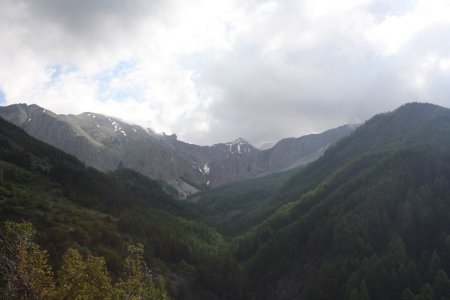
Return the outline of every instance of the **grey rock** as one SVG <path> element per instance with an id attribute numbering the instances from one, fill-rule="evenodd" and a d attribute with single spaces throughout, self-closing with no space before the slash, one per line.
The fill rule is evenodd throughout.
<path id="1" fill-rule="evenodd" d="M 307 164 L 320 157 L 328 147 L 354 130 L 355 125 L 346 125 L 317 134 L 294 138 L 283 139 L 269 149 L 259 150 L 241 138 L 229 143 L 221 143 L 210 146 L 199 146 L 179 141 L 176 135 L 160 135 L 136 125 L 129 124 L 118 119 L 100 114 L 87 112 L 79 115 L 60 115 L 35 105 L 16 104 L 0 108 L 0 116 L 10 122 L 22 128 L 30 135 L 65 151 L 77 157 L 87 165 L 103 171 L 110 171 L 124 167 L 135 170 L 154 179 L 167 181 L 178 190 L 180 198 L 185 198 L 203 188 L 213 187 L 254 177 L 286 170 Z"/>

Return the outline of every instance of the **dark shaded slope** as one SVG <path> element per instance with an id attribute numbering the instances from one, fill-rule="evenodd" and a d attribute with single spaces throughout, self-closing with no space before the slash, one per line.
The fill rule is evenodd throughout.
<path id="1" fill-rule="evenodd" d="M 450 247 L 450 190 L 448 184 L 450 177 L 450 110 L 431 105 L 414 103 L 403 106 L 391 113 L 376 116 L 328 151 L 324 156 L 294 177 L 284 189 L 284 194 L 292 199 L 263 222 L 234 241 L 236 256 L 245 264 L 253 283 L 256 299 L 361 299 L 363 294 L 374 299 L 407 299 L 414 294 L 424 297 L 433 292 L 437 300 L 449 297 Z"/>
<path id="2" fill-rule="evenodd" d="M 162 186 L 162 184 L 130 169 L 119 169 L 111 173 L 111 174 L 116 180 L 120 186 L 127 190 L 133 196 L 137 198 L 144 199 L 154 208 L 158 208 L 176 215 L 193 219 L 199 219 L 201 215 L 196 208 L 188 203 L 175 200 L 172 196 L 167 193 Z"/>
<path id="3" fill-rule="evenodd" d="M 247 180 L 204 191 L 197 195 L 191 199 L 201 211 L 206 218 L 206 221 L 226 236 L 232 237 L 242 233 L 260 222 L 275 209 L 273 206 L 265 206 L 266 202 L 264 200 L 269 198 L 275 194 L 299 169 L 298 168 L 284 172 Z"/>

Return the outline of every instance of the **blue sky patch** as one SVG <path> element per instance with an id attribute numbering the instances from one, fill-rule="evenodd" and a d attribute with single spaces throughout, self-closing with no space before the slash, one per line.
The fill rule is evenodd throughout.
<path id="1" fill-rule="evenodd" d="M 112 99 L 118 101 L 124 101 L 131 98 L 132 99 L 141 100 L 144 98 L 143 93 L 140 87 L 135 85 L 126 86 L 121 88 L 114 88 L 110 86 L 112 79 L 120 79 L 126 76 L 128 72 L 129 72 L 136 68 L 137 64 L 137 60 L 131 59 L 129 60 L 124 60 L 119 62 L 113 67 L 109 69 L 106 69 L 96 74 L 94 78 L 97 82 L 99 89 L 99 96 L 98 94 L 100 100 L 107 100 Z"/>
<path id="2" fill-rule="evenodd" d="M 63 74 L 66 74 L 71 72 L 75 72 L 77 69 L 74 65 L 68 64 L 55 64 L 53 65 L 49 65 L 45 67 L 46 72 L 50 74 L 50 79 L 46 82 L 45 87 L 49 88 L 50 87 L 54 85 L 60 79 Z"/>
<path id="3" fill-rule="evenodd" d="M 129 59 L 131 60 L 124 60 L 120 61 L 113 67 L 109 69 L 106 69 L 98 73 L 94 76 L 95 79 L 101 82 L 108 82 L 112 80 L 113 78 L 120 77 L 126 75 L 126 73 L 134 69 L 137 65 L 137 61 L 133 59 Z"/>
<path id="4" fill-rule="evenodd" d="M 131 99 L 142 100 L 144 97 L 142 89 L 135 85 L 126 86 L 119 88 L 115 88 L 111 86 L 111 81 L 115 79 L 120 79 L 126 76 L 128 72 L 129 72 L 136 68 L 138 62 L 134 59 L 120 61 L 111 68 L 104 69 L 93 76 L 90 79 L 94 80 L 98 88 L 98 99 L 106 101 L 112 99 L 116 101 L 124 101 L 131 98 Z M 55 64 L 46 66 L 46 71 L 50 77 L 44 86 L 47 88 L 51 88 L 66 74 L 78 71 L 77 67 L 71 64 Z"/>
<path id="5" fill-rule="evenodd" d="M 3 105 L 5 104 L 5 94 L 0 88 L 0 104 Z"/>
<path id="6" fill-rule="evenodd" d="M 76 71 L 77 69 L 74 65 L 68 64 L 56 64 L 52 65 L 48 65 L 45 70 L 51 74 L 51 81 L 55 81 L 59 79 L 63 73 L 64 74 L 65 74 Z"/>

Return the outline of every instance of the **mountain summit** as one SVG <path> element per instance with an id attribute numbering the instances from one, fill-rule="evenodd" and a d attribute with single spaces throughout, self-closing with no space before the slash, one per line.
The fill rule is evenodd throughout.
<path id="1" fill-rule="evenodd" d="M 36 105 L 16 104 L 0 108 L 0 116 L 23 129 L 32 136 L 72 154 L 88 165 L 103 171 L 109 171 L 124 167 L 132 169 L 154 179 L 166 181 L 178 190 L 180 198 L 184 198 L 203 188 L 213 187 L 262 175 L 281 171 L 307 164 L 321 156 L 328 146 L 354 130 L 351 126 L 343 126 L 320 134 L 283 140 L 270 149 L 262 151 L 254 147 L 243 138 L 227 143 L 221 143 L 210 146 L 199 146 L 179 141 L 176 135 L 160 135 L 136 125 L 132 125 L 116 118 L 91 112 L 87 112 L 77 115 L 65 115 L 57 114 Z"/>

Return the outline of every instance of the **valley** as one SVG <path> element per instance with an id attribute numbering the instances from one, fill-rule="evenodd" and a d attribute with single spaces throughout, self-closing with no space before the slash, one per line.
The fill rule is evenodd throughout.
<path id="1" fill-rule="evenodd" d="M 210 146 L 197 146 L 180 141 L 174 136 L 159 135 L 145 129 L 100 114 L 58 115 L 34 105 L 16 105 L 0 108 L 0 143 L 0 220 L 31 223 L 37 229 L 36 242 L 49 252 L 49 264 L 57 271 L 64 264 L 63 255 L 68 249 L 77 249 L 81 254 L 103 257 L 111 278 L 122 278 L 128 245 L 140 242 L 144 248 L 143 257 L 151 270 L 164 282 L 163 287 L 169 298 L 177 299 L 450 299 L 450 185 L 450 109 L 427 103 L 408 103 L 392 111 L 376 115 L 359 126 L 346 125 L 319 134 L 282 140 L 266 151 L 257 149 L 244 140 Z M 172 190 L 178 181 L 195 188 L 182 195 Z M 4 293 L 7 281 L 3 277 L 0 286 Z M 1 243 L 7 241 L 3 234 Z"/>

